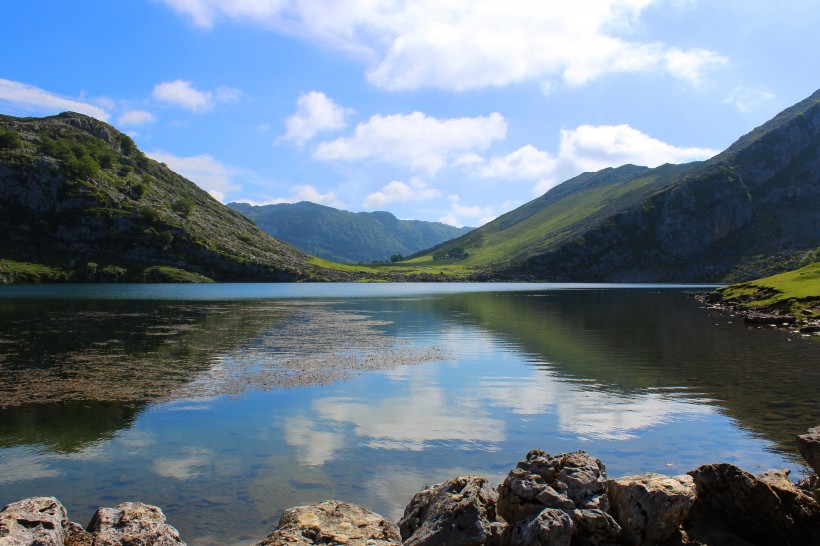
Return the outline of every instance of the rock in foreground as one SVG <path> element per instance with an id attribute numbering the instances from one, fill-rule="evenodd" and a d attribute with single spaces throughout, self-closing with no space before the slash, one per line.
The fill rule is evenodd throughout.
<path id="1" fill-rule="evenodd" d="M 314 505 L 297 507 L 286 510 L 282 516 L 274 532 L 255 546 L 311 545 L 322 544 L 334 544 L 356 546 L 400 546 L 402 542 L 398 527 L 378 514 L 369 511 L 359 506 L 339 501 L 330 500 Z"/>
<path id="2" fill-rule="evenodd" d="M 87 530 L 94 535 L 94 546 L 140 545 L 165 546 L 185 546 L 176 529 L 166 523 L 165 515 L 158 507 L 138 502 L 126 502 L 118 505 L 114 508 L 99 508 L 93 517 Z"/>
<path id="3" fill-rule="evenodd" d="M 812 468 L 816 474 L 820 475 L 820 426 L 809 429 L 806 434 L 797 436 L 797 443 L 801 455 Z"/>
<path id="4" fill-rule="evenodd" d="M 35 497 L 22 500 L 5 506 L 0 513 L 0 546 L 26 546 L 30 545 L 47 546 L 63 546 L 66 528 L 69 524 L 66 509 L 55 497 Z"/>

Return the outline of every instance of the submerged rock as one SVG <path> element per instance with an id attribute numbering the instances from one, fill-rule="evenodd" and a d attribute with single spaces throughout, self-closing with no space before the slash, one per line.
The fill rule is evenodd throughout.
<path id="1" fill-rule="evenodd" d="M 702 466 L 688 473 L 693 477 L 697 493 L 697 499 L 692 511 L 699 521 L 706 522 L 702 527 L 728 528 L 742 538 L 754 544 L 781 544 L 795 546 L 815 546 L 820 543 L 820 506 L 815 499 L 806 494 L 785 478 L 787 471 L 770 472 L 757 477 L 730 464 L 712 464 Z"/>
<path id="2" fill-rule="evenodd" d="M 797 436 L 797 443 L 801 455 L 817 474 L 820 475 L 820 426 L 809 429 L 807 433 L 802 435 Z"/>
<path id="3" fill-rule="evenodd" d="M 442 483 L 428 486 L 416 494 L 406 508 L 399 524 L 400 531 L 404 546 L 482 546 L 492 544 L 496 538 L 500 536 L 504 524 L 498 520 L 496 512 L 497 494 L 484 477 L 457 477 Z"/>
<path id="4" fill-rule="evenodd" d="M 0 513 L 0 545 L 5 546 L 63 546 L 66 528 L 69 524 L 66 509 L 55 497 L 34 497 L 25 499 L 6 505 Z"/>
<path id="5" fill-rule="evenodd" d="M 295 507 L 285 511 L 276 528 L 266 539 L 256 544 L 256 546 L 303 545 L 328 544 L 375 546 L 402 545 L 398 526 L 379 515 L 354 504 L 331 500 L 314 505 Z"/>
<path id="6" fill-rule="evenodd" d="M 693 477 L 685 475 L 671 477 L 653 473 L 647 473 L 633 476 L 628 476 L 608 481 L 608 492 L 613 516 L 622 528 L 623 538 L 631 544 L 638 546 L 655 544 L 671 537 L 689 515 L 696 498 L 696 492 Z"/>
<path id="7" fill-rule="evenodd" d="M 92 518 L 86 531 L 94 535 L 93 546 L 141 545 L 164 546 L 184 546 L 185 542 L 181 540 L 178 532 L 175 528 L 167 524 L 165 516 L 159 507 L 138 502 L 126 502 L 118 505 L 114 508 L 99 508 Z"/>

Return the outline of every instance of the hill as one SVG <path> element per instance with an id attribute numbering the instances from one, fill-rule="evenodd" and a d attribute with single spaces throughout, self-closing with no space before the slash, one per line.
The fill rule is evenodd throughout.
<path id="1" fill-rule="evenodd" d="M 252 281 L 288 281 L 313 279 L 326 274 L 308 262 L 310 257 L 265 233 L 243 216 L 224 206 L 191 182 L 142 154 L 128 136 L 95 119 L 72 112 L 44 118 L 0 118 L 0 282 L 55 280 L 62 281 Z"/>
<path id="2" fill-rule="evenodd" d="M 700 282 L 739 281 L 793 269 L 802 257 L 820 242 L 820 91 L 744 136 L 719 155 L 707 161 L 680 165 L 664 165 L 653 169 L 628 165 L 580 175 L 556 187 L 542 196 L 468 234 L 414 256 L 410 263 L 430 264 L 436 256 L 446 262 L 477 269 L 476 278 L 488 280 L 506 279 L 563 281 Z"/>
<path id="3" fill-rule="evenodd" d="M 275 237 L 309 254 L 340 263 L 387 261 L 396 255 L 407 256 L 469 232 L 474 228 L 458 228 L 442 223 L 411 220 L 400 220 L 388 212 L 350 212 L 309 202 L 255 206 L 245 203 L 229 203 L 228 206 L 254 221 L 258 226 Z"/>

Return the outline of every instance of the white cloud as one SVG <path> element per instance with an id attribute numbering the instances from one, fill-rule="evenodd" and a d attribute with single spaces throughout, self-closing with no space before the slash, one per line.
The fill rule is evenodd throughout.
<path id="1" fill-rule="evenodd" d="M 36 87 L 19 82 L 0 78 L 0 101 L 4 101 L 23 108 L 56 113 L 64 111 L 72 111 L 90 116 L 103 121 L 108 121 L 110 116 L 104 109 L 85 102 L 64 98 Z"/>
<path id="2" fill-rule="evenodd" d="M 226 0 L 163 0 L 166 4 L 189 17 L 199 26 L 212 27 L 221 17 L 261 24 L 276 31 L 369 53 L 372 64 L 366 75 L 372 84 L 385 89 L 406 90 L 429 87 L 458 91 L 534 80 L 541 83 L 557 80 L 572 85 L 581 85 L 609 73 L 647 71 L 666 72 L 697 85 L 702 82 L 707 71 L 726 62 L 727 58 L 703 49 L 684 50 L 659 42 L 645 43 L 634 37 L 633 31 L 645 10 L 654 4 L 664 4 L 665 9 L 684 10 L 689 2 L 652 0 L 579 0 L 575 2 L 553 2 L 547 7 L 539 0 L 500 2 L 496 0 L 469 0 L 442 2 L 438 0 L 401 0 L 393 2 L 375 2 L 371 0 L 339 0 L 335 2 L 299 2 L 295 0 L 245 0 L 241 2 Z"/>
<path id="3" fill-rule="evenodd" d="M 171 104 L 184 108 L 193 112 L 202 112 L 212 109 L 216 103 L 238 101 L 243 94 L 240 90 L 228 87 L 219 87 L 215 92 L 199 90 L 189 81 L 179 79 L 173 81 L 160 83 L 155 86 L 152 93 L 153 98 Z"/>
<path id="4" fill-rule="evenodd" d="M 557 160 L 547 152 L 539 150 L 531 145 L 526 145 L 521 148 L 504 156 L 494 157 L 476 168 L 476 174 L 483 177 L 491 177 L 525 179 L 537 179 L 555 170 Z"/>
<path id="5" fill-rule="evenodd" d="M 285 119 L 286 132 L 282 139 L 302 144 L 311 139 L 319 133 L 339 130 L 346 126 L 345 118 L 352 111 L 339 106 L 321 92 L 313 91 L 302 95 L 297 99 L 297 112 Z"/>
<path id="6" fill-rule="evenodd" d="M 142 125 L 148 123 L 152 123 L 156 121 L 155 116 L 149 112 L 142 110 L 129 110 L 119 117 L 118 121 L 118 125 L 124 126 L 129 125 Z"/>
<path id="7" fill-rule="evenodd" d="M 478 227 L 492 221 L 496 217 L 493 213 L 493 208 L 489 206 L 485 207 L 477 206 L 465 206 L 460 203 L 460 197 L 456 195 L 450 195 L 448 199 L 450 203 L 450 210 L 443 216 L 439 220 L 440 222 L 459 227 L 467 225 Z"/>
<path id="8" fill-rule="evenodd" d="M 344 204 L 339 200 L 334 191 L 330 191 L 323 194 L 311 185 L 298 185 L 291 188 L 291 196 L 286 198 L 276 198 L 262 202 L 249 201 L 245 201 L 255 206 L 286 203 L 295 203 L 303 201 L 308 201 L 314 203 L 321 204 L 337 208 L 344 208 Z"/>
<path id="9" fill-rule="evenodd" d="M 377 208 L 393 202 L 403 202 L 420 201 L 440 197 L 441 194 L 439 190 L 433 188 L 429 188 L 426 182 L 418 178 L 412 178 L 409 184 L 399 181 L 392 181 L 380 190 L 367 196 L 364 202 L 364 206 L 368 208 Z"/>
<path id="10" fill-rule="evenodd" d="M 733 104 L 740 112 L 745 113 L 754 109 L 762 104 L 771 100 L 774 98 L 774 94 L 759 87 L 755 88 L 740 86 L 733 89 L 727 97 L 724 102 L 729 104 Z"/>
<path id="11" fill-rule="evenodd" d="M 314 157 L 324 160 L 340 160 L 349 161 L 371 159 L 406 166 L 417 172 L 422 172 L 433 175 L 456 156 L 467 152 L 487 149 L 494 141 L 505 139 L 508 124 L 498 112 L 485 117 L 442 119 L 429 117 L 419 111 L 406 115 L 372 116 L 367 122 L 358 124 L 353 136 L 338 139 L 320 144 L 314 152 Z"/>
<path id="12" fill-rule="evenodd" d="M 241 190 L 240 186 L 231 179 L 238 174 L 237 170 L 223 164 L 208 154 L 184 157 L 180 157 L 160 151 L 153 151 L 146 154 L 152 159 L 166 164 L 174 171 L 191 180 L 217 200 L 224 202 L 227 193 Z"/>

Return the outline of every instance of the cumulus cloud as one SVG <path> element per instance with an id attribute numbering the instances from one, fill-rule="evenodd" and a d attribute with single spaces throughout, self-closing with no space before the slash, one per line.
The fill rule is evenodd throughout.
<path id="1" fill-rule="evenodd" d="M 300 2 L 296 0 L 247 0 L 240 2 L 225 0 L 163 0 L 167 5 L 191 18 L 196 25 L 210 27 L 223 18 L 261 24 L 274 30 L 321 42 L 367 51 L 373 61 L 367 73 L 368 79 L 377 87 L 393 90 L 408 90 L 429 87 L 458 91 L 493 86 L 502 86 L 529 80 L 540 82 L 555 80 L 571 85 L 581 85 L 609 73 L 648 71 L 665 72 L 696 85 L 700 84 L 709 70 L 726 62 L 726 58 L 713 51 L 702 49 L 683 50 L 660 42 L 644 42 L 634 37 L 633 31 L 645 10 L 662 0 L 581 0 L 574 2 L 552 2 L 548 8 L 539 0 L 500 2 L 496 0 L 466 0 L 446 2 L 423 0 L 375 3 L 367 0 L 339 0 L 335 2 Z M 684 10 L 687 4 L 678 1 L 666 4 L 667 9 Z"/>
<path id="2" fill-rule="evenodd" d="M 496 217 L 493 212 L 493 208 L 489 206 L 483 207 L 462 205 L 458 195 L 450 195 L 448 198 L 450 205 L 449 211 L 443 216 L 439 218 L 439 221 L 456 227 L 461 227 L 468 225 L 478 227 L 492 221 Z"/>
<path id="3" fill-rule="evenodd" d="M 265 205 L 287 203 L 295 203 L 303 201 L 308 201 L 314 203 L 321 204 L 337 208 L 344 208 L 344 204 L 339 200 L 334 190 L 323 194 L 312 185 L 298 185 L 291 188 L 291 197 L 276 198 L 262 202 L 246 201 L 253 205 Z"/>
<path id="4" fill-rule="evenodd" d="M 340 130 L 346 126 L 346 117 L 352 111 L 339 106 L 321 92 L 313 91 L 300 96 L 297 101 L 297 112 L 285 119 L 286 132 L 281 139 L 301 144 L 311 139 L 319 133 Z"/>
<path id="5" fill-rule="evenodd" d="M 212 197 L 224 203 L 226 194 L 240 190 L 241 186 L 234 182 L 233 178 L 239 173 L 236 169 L 229 167 L 207 154 L 184 157 L 179 157 L 172 154 L 160 151 L 153 151 L 146 154 L 154 160 L 167 164 L 169 168 L 187 178 L 209 193 Z"/>
<path id="6" fill-rule="evenodd" d="M 506 155 L 494 157 L 487 161 L 475 161 L 471 162 L 476 166 L 475 172 L 478 176 L 487 177 L 522 179 L 536 179 L 554 171 L 557 163 L 556 159 L 547 152 L 539 150 L 533 146 L 528 144 L 517 150 Z"/>
<path id="7" fill-rule="evenodd" d="M 11 103 L 15 106 L 38 111 L 57 113 L 64 111 L 72 111 L 91 116 L 102 121 L 108 121 L 110 116 L 104 109 L 88 103 L 59 96 L 34 86 L 10 80 L 0 78 L 0 101 Z"/>
<path id="8" fill-rule="evenodd" d="M 152 97 L 160 101 L 175 105 L 194 112 L 202 112 L 212 109 L 216 103 L 227 102 L 235 102 L 241 98 L 242 92 L 238 89 L 227 87 L 219 87 L 215 92 L 209 91 L 202 91 L 193 86 L 192 82 L 178 79 L 173 81 L 160 83 L 155 86 L 152 93 Z"/>
<path id="9" fill-rule="evenodd" d="M 412 178 L 409 184 L 399 181 L 392 181 L 380 190 L 367 196 L 364 202 L 364 206 L 368 208 L 377 208 L 393 202 L 406 202 L 427 200 L 441 196 L 440 190 L 428 187 L 426 182 L 418 178 Z"/>
<path id="10" fill-rule="evenodd" d="M 485 150 L 495 141 L 505 139 L 508 124 L 498 112 L 485 117 L 442 119 L 429 117 L 419 111 L 406 115 L 372 116 L 367 122 L 358 124 L 353 135 L 320 144 L 313 154 L 316 159 L 352 161 L 371 159 L 408 167 L 415 171 L 433 175 L 451 160 L 464 153 Z"/>
<path id="11" fill-rule="evenodd" d="M 117 123 L 122 126 L 133 126 L 156 122 L 155 116 L 151 113 L 143 110 L 129 110 L 120 116 Z"/>
<path id="12" fill-rule="evenodd" d="M 738 86 L 733 89 L 727 97 L 724 102 L 735 106 L 740 112 L 745 113 L 750 111 L 764 103 L 774 99 L 774 94 L 762 88 Z"/>

